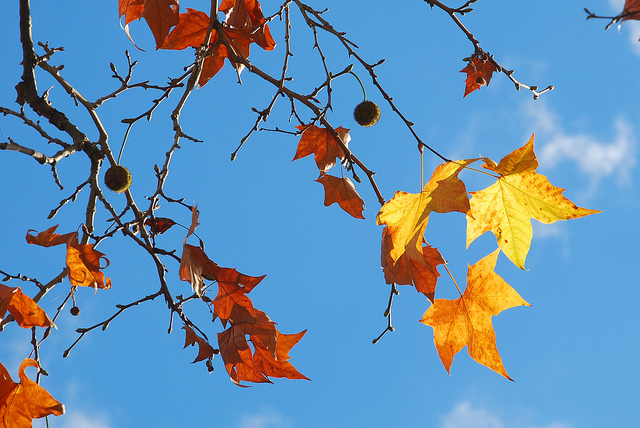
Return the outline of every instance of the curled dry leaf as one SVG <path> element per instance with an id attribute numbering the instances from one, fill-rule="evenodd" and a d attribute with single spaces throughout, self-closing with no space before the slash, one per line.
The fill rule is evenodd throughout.
<path id="1" fill-rule="evenodd" d="M 24 294 L 19 287 L 10 287 L 0 284 L 0 319 L 3 319 L 8 310 L 20 327 L 29 328 L 36 326 L 47 328 L 52 327 L 57 328 L 53 322 L 41 307 L 28 296 Z"/>
<path id="2" fill-rule="evenodd" d="M 198 354 L 196 358 L 193 362 L 194 363 L 207 359 L 211 359 L 214 357 L 215 351 L 213 347 L 204 339 L 198 336 L 196 332 L 189 326 L 185 324 L 182 328 L 186 331 L 185 339 L 185 343 L 184 348 L 188 346 L 198 345 Z"/>
<path id="3" fill-rule="evenodd" d="M 27 231 L 26 241 L 31 244 L 47 247 L 66 244 L 67 248 L 66 263 L 68 271 L 68 275 L 71 285 L 92 287 L 96 289 L 108 289 L 112 286 L 110 278 L 107 278 L 101 270 L 109 266 L 109 261 L 104 254 L 95 250 L 92 244 L 79 244 L 77 232 L 68 233 L 63 235 L 56 234 L 55 232 L 57 225 L 35 235 L 31 234 L 32 230 Z M 105 261 L 105 265 L 101 266 L 102 259 Z"/>
<path id="4" fill-rule="evenodd" d="M 33 367 L 40 368 L 37 362 L 31 359 L 24 359 L 20 365 L 19 370 L 20 383 L 13 382 L 10 375 L 5 367 L 0 362 L 0 417 L 3 423 L 2 426 L 9 428 L 32 428 L 32 419 L 41 418 L 50 415 L 60 416 L 65 410 L 63 405 L 52 397 L 47 391 L 26 376 L 25 371 L 26 367 Z"/>

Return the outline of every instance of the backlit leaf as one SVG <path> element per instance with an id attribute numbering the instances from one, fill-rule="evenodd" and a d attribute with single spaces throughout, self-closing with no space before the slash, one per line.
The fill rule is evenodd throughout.
<path id="1" fill-rule="evenodd" d="M 525 259 L 530 247 L 532 236 L 531 218 L 546 223 L 577 218 L 601 212 L 579 207 L 562 195 L 564 189 L 553 186 L 546 177 L 535 172 L 538 164 L 533 152 L 533 135 L 528 143 L 503 158 L 498 165 L 486 158 L 484 168 L 499 174 L 495 183 L 484 190 L 472 192 L 471 207 L 467 221 L 467 246 L 485 232 L 490 231 L 496 236 L 499 247 L 510 260 L 517 266 L 524 270 Z"/>
<path id="2" fill-rule="evenodd" d="M 356 218 L 364 219 L 362 213 L 364 209 L 364 202 L 357 192 L 351 180 L 347 177 L 340 178 L 329 175 L 324 175 L 315 181 L 323 184 L 325 191 L 324 205 L 329 206 L 337 202 L 341 208 L 352 216 Z"/>
<path id="3" fill-rule="evenodd" d="M 345 154 L 338 142 L 329 129 L 318 127 L 314 125 L 309 126 L 305 125 L 296 126 L 296 128 L 303 131 L 293 161 L 313 154 L 321 176 L 325 174 L 329 169 L 335 165 L 336 159 L 345 160 Z M 336 131 L 347 148 L 350 140 L 349 129 L 339 127 Z"/>
<path id="4" fill-rule="evenodd" d="M 499 252 L 497 250 L 468 268 L 467 287 L 462 297 L 454 300 L 436 299 L 434 303 L 425 313 L 421 322 L 434 328 L 434 340 L 437 351 L 445 368 L 449 372 L 455 355 L 466 345 L 469 353 L 474 360 L 511 380 L 504 367 L 496 346 L 495 332 L 491 320 L 492 316 L 497 315 L 506 309 L 520 305 L 530 306 L 517 292 L 498 275 L 494 271 Z"/>
<path id="5" fill-rule="evenodd" d="M 465 92 L 463 97 L 485 85 L 489 85 L 492 75 L 497 69 L 495 65 L 489 59 L 486 55 L 482 57 L 475 55 L 473 55 L 466 66 L 460 71 L 467 74 L 465 82 Z"/>

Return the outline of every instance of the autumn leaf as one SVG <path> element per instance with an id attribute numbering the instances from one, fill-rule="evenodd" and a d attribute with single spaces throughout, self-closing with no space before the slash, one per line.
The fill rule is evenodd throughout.
<path id="1" fill-rule="evenodd" d="M 293 335 L 284 335 L 278 332 L 274 324 L 263 311 L 256 310 L 256 319 L 250 322 L 231 323 L 229 328 L 218 334 L 218 339 L 221 355 L 230 378 L 236 385 L 243 386 L 242 381 L 257 383 L 271 382 L 269 377 L 283 377 L 293 379 L 307 379 L 289 363 L 289 351 L 300 339 L 306 331 Z M 249 345 L 249 341 L 254 346 L 254 352 Z"/>
<path id="2" fill-rule="evenodd" d="M 301 125 L 295 127 L 303 131 L 293 161 L 313 154 L 321 176 L 325 174 L 336 163 L 336 159 L 345 160 L 345 154 L 338 142 L 329 129 L 318 127 L 314 125 Z M 340 127 L 335 130 L 346 147 L 350 141 L 349 129 Z"/>
<path id="3" fill-rule="evenodd" d="M 266 376 L 271 377 L 294 379 L 299 379 L 310 380 L 302 374 L 288 361 L 290 358 L 288 354 L 291 349 L 305 334 L 306 330 L 296 334 L 283 334 L 276 330 L 277 337 L 276 342 L 276 354 L 275 356 L 262 345 L 258 343 L 254 342 L 255 349 L 254 356 L 254 360 L 256 367 L 262 371 Z"/>
<path id="4" fill-rule="evenodd" d="M 444 260 L 437 249 L 430 246 L 422 245 L 422 251 L 424 256 L 424 260 L 415 260 L 410 258 L 405 252 L 395 263 L 390 254 L 392 246 L 392 238 L 388 231 L 388 228 L 384 228 L 383 231 L 381 257 L 381 264 L 387 284 L 409 285 L 413 284 L 417 291 L 423 294 L 433 303 L 437 280 L 440 275 L 437 270 L 437 266 L 444 263 Z"/>
<path id="5" fill-rule="evenodd" d="M 77 237 L 77 232 L 74 232 L 61 235 L 55 233 L 57 225 L 35 235 L 31 235 L 32 230 L 27 231 L 26 241 L 31 244 L 47 247 L 66 244 L 67 248 L 66 263 L 68 271 L 68 276 L 72 285 L 77 286 L 84 286 L 103 289 L 110 289 L 112 285 L 110 278 L 107 278 L 101 270 L 109 266 L 109 261 L 104 254 L 95 250 L 92 244 L 79 244 Z M 101 266 L 101 260 L 105 260 L 105 266 Z"/>
<path id="6" fill-rule="evenodd" d="M 499 314 L 506 309 L 521 305 L 530 306 L 517 292 L 498 275 L 494 271 L 499 252 L 497 250 L 468 268 L 467 287 L 462 297 L 454 300 L 436 299 L 434 303 L 425 313 L 421 322 L 434 328 L 434 341 L 440 359 L 449 373 L 454 357 L 464 346 L 468 346 L 468 353 L 474 360 L 511 380 L 504 367 L 496 346 L 495 332 L 492 324 L 491 317 Z"/>
<path id="7" fill-rule="evenodd" d="M 477 237 L 490 230 L 497 238 L 498 245 L 507 257 L 517 266 L 524 270 L 525 259 L 531 244 L 532 234 L 531 218 L 546 223 L 577 218 L 600 212 L 579 207 L 562 195 L 564 189 L 553 186 L 546 177 L 535 172 L 538 165 L 533 148 L 533 135 L 527 144 L 504 157 L 497 166 L 491 159 L 485 159 L 485 168 L 499 175 L 495 183 L 484 190 L 472 192 L 471 207 L 467 219 L 467 248 Z"/>
<path id="8" fill-rule="evenodd" d="M 182 328 L 186 331 L 185 344 L 183 349 L 189 346 L 198 345 L 198 354 L 196 358 L 193 362 L 194 363 L 208 359 L 212 359 L 216 352 L 212 346 L 204 339 L 198 336 L 192 328 L 185 324 Z"/>
<path id="9" fill-rule="evenodd" d="M 56 400 L 43 388 L 26 376 L 25 371 L 26 367 L 33 367 L 40 368 L 37 362 L 31 359 L 24 359 L 20 365 L 19 370 L 20 383 L 13 382 L 10 375 L 5 367 L 0 362 L 0 417 L 5 428 L 32 428 L 32 419 L 41 418 L 50 415 L 59 416 L 65 412 L 64 406 Z"/>
<path id="10" fill-rule="evenodd" d="M 254 0 L 238 0 L 230 2 L 223 2 L 220 6 L 220 10 L 226 14 L 224 25 L 213 31 L 209 43 L 210 48 L 205 57 L 198 84 L 203 87 L 223 66 L 225 58 L 229 60 L 239 74 L 243 70 L 244 65 L 234 60 L 235 56 L 249 58 L 250 44 L 254 42 L 266 50 L 274 50 L 275 44 L 260 8 L 260 4 Z M 181 50 L 189 47 L 198 48 L 204 44 L 209 24 L 209 17 L 206 13 L 187 8 L 187 13 L 180 14 L 180 21 L 166 38 L 160 48 L 165 49 Z M 235 52 L 235 55 L 231 54 L 225 42 L 229 44 Z"/>
<path id="11" fill-rule="evenodd" d="M 240 321 L 237 316 L 234 320 L 232 316 L 234 309 L 241 309 L 247 312 L 250 317 L 255 317 L 255 312 L 252 303 L 247 294 L 267 276 L 253 277 L 239 273 L 235 269 L 219 267 L 208 272 L 218 283 L 218 293 L 213 302 L 215 314 L 219 317 L 225 326 L 227 321 L 231 318 L 235 321 Z"/>
<path id="12" fill-rule="evenodd" d="M 47 328 L 52 327 L 57 328 L 53 322 L 39 305 L 28 296 L 24 294 L 19 287 L 10 287 L 0 284 L 0 320 L 4 318 L 7 309 L 21 328 L 30 328 L 36 326 Z"/>
<path id="13" fill-rule="evenodd" d="M 433 212 L 444 213 L 456 211 L 466 214 L 469 209 L 469 203 L 466 188 L 463 182 L 457 177 L 460 171 L 477 159 L 471 159 L 454 162 L 449 162 L 440 165 L 435 169 L 431 178 L 425 185 L 421 193 L 415 194 L 398 191 L 391 200 L 382 207 L 377 217 L 377 225 L 387 225 L 388 233 L 391 237 L 390 256 L 394 263 L 398 261 L 402 255 L 406 253 L 408 257 L 425 265 L 422 247 L 423 236 L 427 225 L 429 214 Z"/>
<path id="14" fill-rule="evenodd" d="M 105 278 L 104 273 L 100 270 L 109 266 L 109 261 L 105 258 L 103 253 L 99 252 L 94 249 L 92 244 L 76 244 L 67 246 L 67 255 L 66 260 L 69 279 L 72 285 L 77 286 L 83 286 L 103 289 L 107 289 L 111 288 L 111 282 L 110 278 Z M 106 263 L 105 266 L 101 266 L 101 261 L 104 259 Z"/>
<path id="15" fill-rule="evenodd" d="M 220 28 L 216 31 L 212 32 L 207 53 L 203 62 L 198 84 L 202 87 L 224 66 L 225 57 L 229 60 L 237 71 L 241 72 L 244 65 L 234 62 L 223 40 L 225 39 L 236 49 L 236 54 L 248 58 L 249 54 L 249 45 L 253 41 L 240 31 L 229 28 Z M 204 44 L 209 23 L 209 16 L 205 13 L 189 8 L 187 13 L 181 14 L 180 22 L 167 37 L 160 49 L 180 50 L 190 47 L 197 48 Z M 220 33 L 224 34 L 224 39 L 220 39 Z"/>
<path id="16" fill-rule="evenodd" d="M 209 259 L 201 248 L 184 243 L 183 247 L 183 251 L 179 268 L 179 273 L 181 281 L 188 281 L 198 296 L 202 298 L 202 291 L 204 287 L 204 279 L 203 275 L 207 274 L 214 262 Z"/>
<path id="17" fill-rule="evenodd" d="M 59 225 L 55 225 L 46 230 L 35 235 L 30 235 L 33 230 L 29 230 L 27 233 L 26 239 L 28 243 L 41 246 L 46 247 L 56 246 L 62 244 L 68 244 L 76 240 L 77 242 L 77 232 L 73 232 L 62 235 L 55 233 L 58 226 Z"/>
<path id="18" fill-rule="evenodd" d="M 621 21 L 630 20 L 640 20 L 640 0 L 626 0 L 624 8 L 622 13 L 622 17 Z"/>
<path id="19" fill-rule="evenodd" d="M 339 178 L 329 175 L 324 175 L 315 181 L 323 184 L 325 191 L 325 196 L 324 205 L 329 206 L 337 202 L 341 208 L 355 218 L 365 219 L 362 214 L 364 207 L 364 202 L 357 192 L 354 185 L 348 177 Z"/>
<path id="20" fill-rule="evenodd" d="M 467 66 L 460 71 L 467 74 L 467 77 L 465 81 L 465 92 L 463 98 L 467 96 L 470 93 L 485 85 L 489 85 L 492 75 L 497 69 L 494 63 L 490 61 L 489 56 L 485 54 L 481 57 L 474 54 L 469 60 Z"/>
<path id="21" fill-rule="evenodd" d="M 271 35 L 268 25 L 264 25 L 266 21 L 262 12 L 260 4 L 257 0 L 223 0 L 218 9 L 226 14 L 225 23 L 230 27 L 241 31 L 251 40 L 267 51 L 273 50 L 276 45 L 275 41 Z"/>
<path id="22" fill-rule="evenodd" d="M 158 217 L 154 218 L 149 218 L 145 221 L 145 225 L 150 226 L 150 231 L 154 234 L 162 234 L 177 223 L 170 218 Z"/>
<path id="23" fill-rule="evenodd" d="M 205 13 L 191 8 L 187 8 L 187 13 L 179 13 L 179 22 L 166 38 L 160 48 L 162 49 L 181 50 L 185 49 L 189 47 L 198 48 L 204 43 L 209 23 L 209 16 Z"/>
<path id="24" fill-rule="evenodd" d="M 130 22 L 137 19 L 144 18 L 153 34 L 156 44 L 156 49 L 160 48 L 172 27 L 179 23 L 179 4 L 178 0 L 119 0 L 119 17 L 125 16 L 125 30 L 129 38 L 131 39 L 128 26 Z"/>

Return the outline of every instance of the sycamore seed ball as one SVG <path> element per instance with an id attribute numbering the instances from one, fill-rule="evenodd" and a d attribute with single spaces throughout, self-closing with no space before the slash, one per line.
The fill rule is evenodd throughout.
<path id="1" fill-rule="evenodd" d="M 358 124 L 362 126 L 367 127 L 372 126 L 376 124 L 380 117 L 380 109 L 376 103 L 368 100 L 365 100 L 356 106 L 354 113 L 354 117 Z"/>
<path id="2" fill-rule="evenodd" d="M 105 174 L 104 179 L 105 185 L 111 190 L 117 193 L 125 192 L 130 186 L 132 181 L 131 175 L 128 169 L 120 165 L 115 165 L 108 168 Z"/>

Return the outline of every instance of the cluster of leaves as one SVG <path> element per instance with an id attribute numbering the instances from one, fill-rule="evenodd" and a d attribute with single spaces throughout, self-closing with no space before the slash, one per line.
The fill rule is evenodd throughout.
<path id="1" fill-rule="evenodd" d="M 119 15 L 125 19 L 125 29 L 129 35 L 129 24 L 135 20 L 144 18 L 153 34 L 157 49 L 166 49 L 181 50 L 191 47 L 198 49 L 206 47 L 202 52 L 204 61 L 198 83 L 203 87 L 223 66 L 226 57 L 240 74 L 244 67 L 236 58 L 249 58 L 249 46 L 254 43 L 266 50 L 273 50 L 276 45 L 265 19 L 259 1 L 231 0 L 222 0 L 217 11 L 225 13 L 225 19 L 222 23 L 203 12 L 188 8 L 186 13 L 179 13 L 179 4 L 177 0 L 155 1 L 131 0 L 119 0 Z"/>
<path id="2" fill-rule="evenodd" d="M 95 101 L 86 100 L 61 74 L 62 67 L 48 64 L 58 50 L 41 43 L 44 54 L 37 57 L 30 36 L 29 1 L 21 0 L 21 25 L 24 75 L 17 87 L 20 112 L 0 106 L 0 113 L 16 117 L 62 148 L 51 157 L 12 141 L 0 144 L 0 149 L 19 151 L 52 168 L 55 182 L 62 186 L 55 171 L 59 161 L 76 153 L 84 153 L 90 160 L 90 177 L 50 213 L 52 219 L 67 202 L 74 201 L 85 187 L 90 188 L 85 220 L 77 232 L 57 234 L 55 225 L 39 233 L 27 231 L 27 243 L 47 247 L 66 245 L 66 264 L 62 272 L 46 284 L 18 275 L 5 278 L 29 280 L 40 289 L 32 299 L 19 289 L 0 284 L 0 328 L 15 319 L 20 327 L 31 328 L 35 359 L 25 359 L 19 369 L 20 384 L 13 383 L 4 366 L 0 365 L 0 414 L 7 426 L 29 427 L 33 418 L 62 413 L 64 408 L 24 374 L 25 367 L 37 367 L 40 342 L 46 339 L 65 305 L 74 298 L 78 287 L 110 290 L 113 283 L 104 273 L 110 261 L 94 247 L 119 232 L 147 251 L 158 272 L 159 290 L 131 303 L 118 305 L 115 315 L 92 326 L 78 329 L 79 338 L 65 351 L 65 357 L 86 334 L 98 328 L 106 329 L 110 322 L 128 308 L 162 296 L 172 315 L 180 318 L 185 334 L 185 347 L 198 346 L 195 362 L 204 362 L 211 372 L 214 355 L 220 354 L 231 381 L 237 384 L 270 382 L 270 378 L 308 379 L 291 364 L 289 353 L 306 333 L 282 334 L 265 312 L 255 308 L 249 294 L 266 276 L 253 277 L 218 265 L 207 256 L 201 239 L 198 246 L 186 243 L 194 237 L 199 220 L 199 210 L 163 193 L 171 159 L 182 139 L 197 140 L 183 133 L 179 120 L 181 110 L 194 87 L 207 85 L 228 60 L 239 75 L 245 68 L 277 89 L 267 109 L 257 111 L 257 122 L 239 146 L 267 119 L 277 99 L 285 97 L 291 101 L 291 116 L 299 122 L 290 133 L 300 136 L 293 161 L 313 155 L 325 193 L 325 207 L 336 203 L 353 218 L 363 219 L 364 202 L 348 175 L 361 184 L 357 170 L 365 174 L 381 206 L 376 221 L 382 226 L 381 263 L 386 283 L 391 285 L 387 312 L 388 326 L 381 336 L 392 330 L 390 310 L 398 285 L 412 285 L 431 302 L 421 321 L 433 328 L 435 347 L 448 372 L 457 353 L 466 345 L 472 358 L 509 379 L 498 352 L 491 318 L 504 310 L 528 303 L 494 271 L 500 251 L 523 270 L 532 238 L 531 217 L 545 223 L 581 217 L 598 212 L 577 207 L 535 170 L 539 166 L 533 148 L 533 139 L 498 162 L 483 157 L 483 170 L 471 167 L 481 159 L 450 160 L 425 144 L 377 79 L 375 69 L 383 60 L 371 65 L 356 52 L 357 45 L 331 26 L 322 13 L 298 0 L 285 0 L 273 15 L 265 17 L 258 0 L 212 0 L 210 14 L 190 8 L 181 14 L 178 0 L 118 0 L 119 15 L 130 39 L 130 23 L 144 18 L 155 40 L 156 49 L 180 50 L 195 48 L 195 61 L 165 86 L 131 82 L 134 63 L 127 53 L 128 73 L 120 74 L 112 63 L 113 76 L 122 86 Z M 352 70 L 353 64 L 339 72 L 331 71 L 317 37 L 320 30 L 333 37 L 371 78 L 371 82 L 418 143 L 421 157 L 425 148 L 443 160 L 417 195 L 399 191 L 387 202 L 378 189 L 373 174 L 349 149 L 349 129 L 333 126 L 327 118 L 332 109 L 331 82 Z M 118 213 L 100 187 L 99 176 L 102 162 L 118 165 L 96 109 L 134 87 L 161 91 L 150 109 L 134 118 L 123 119 L 129 130 L 140 118 L 148 117 L 174 91 L 182 87 L 183 94 L 172 113 L 174 139 L 162 166 L 155 166 L 157 186 L 146 209 L 139 208 L 129 189 L 124 192 L 128 206 Z M 463 291 L 450 273 L 444 258 L 425 238 L 429 217 L 433 213 L 460 212 L 467 217 L 467 246 L 488 230 L 496 236 L 498 248 L 468 268 L 467 283 Z M 291 56 L 289 8 L 296 6 L 313 36 L 325 73 L 324 80 L 307 94 L 288 88 L 287 64 Z M 473 44 L 473 54 L 465 59 L 465 96 L 490 83 L 494 73 L 504 73 L 517 89 L 524 88 L 537 97 L 554 88 L 522 84 L 491 55 L 483 50 L 471 32 L 462 24 L 460 17 L 471 12 L 472 0 L 458 9 L 430 0 L 425 2 L 447 13 Z M 100 136 L 93 141 L 36 89 L 35 68 L 48 72 L 91 116 Z M 281 77 L 270 76 L 248 60 L 252 42 L 270 52 L 276 45 L 268 25 L 276 16 L 284 20 L 286 52 Z M 158 246 L 155 239 L 179 223 L 173 219 L 156 216 L 160 198 L 188 209 L 192 219 L 179 256 Z M 217 333 L 217 345 L 186 315 L 185 304 L 199 300 L 224 329 Z M 68 276 L 72 288 L 52 319 L 38 305 L 39 299 Z M 161 255 L 179 264 L 179 279 L 191 284 L 193 295 L 173 297 Z M 50 137 L 38 122 L 29 120 L 24 112 L 25 103 L 73 140 L 71 144 Z M 446 269 L 461 297 L 453 300 L 435 298 L 441 267 Z M 489 175 L 496 181 L 486 189 L 469 192 L 459 175 L 465 171 Z M 95 215 L 100 202 L 109 216 L 110 226 L 101 234 L 96 231 Z M 619 20 L 638 19 L 638 0 L 628 0 Z M 310 119 L 301 119 L 300 105 L 312 113 Z M 36 327 L 46 328 L 41 341 L 36 340 Z M 329 171 L 338 165 L 342 173 L 330 176 Z M 323 90 L 327 99 L 318 99 Z"/>

